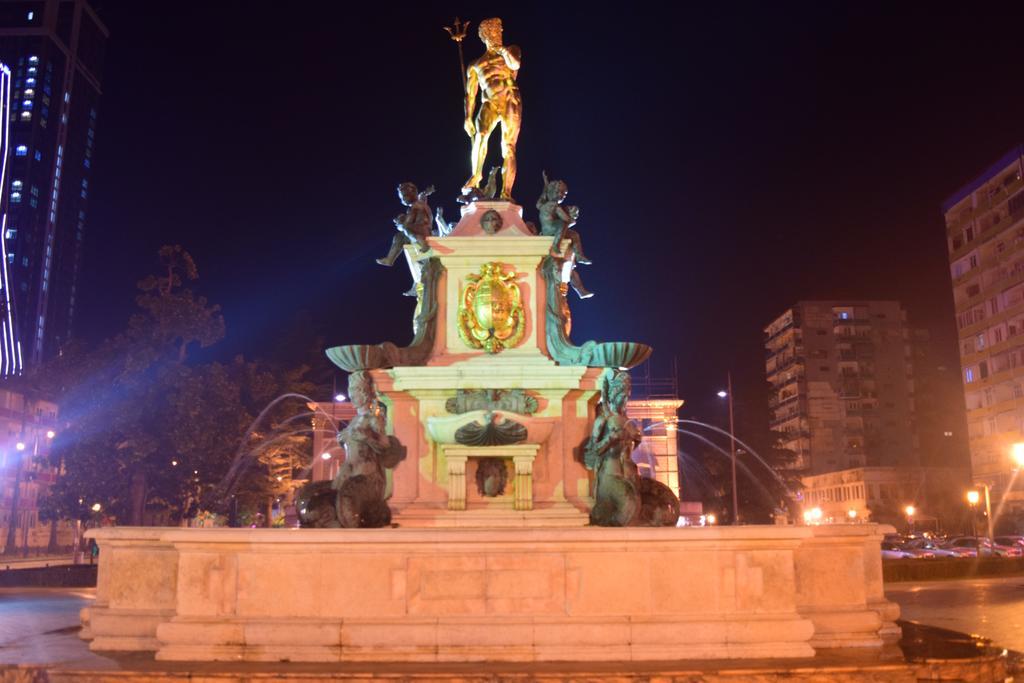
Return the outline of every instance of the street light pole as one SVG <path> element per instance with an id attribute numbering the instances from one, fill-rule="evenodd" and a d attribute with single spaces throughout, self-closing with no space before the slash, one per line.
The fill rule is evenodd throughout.
<path id="1" fill-rule="evenodd" d="M 731 372 L 727 372 L 727 379 L 728 404 L 729 414 L 729 424 L 731 451 L 731 469 L 732 491 L 732 524 L 736 526 L 739 522 L 738 504 L 737 475 L 736 469 L 737 463 L 736 457 L 737 455 L 734 425 L 733 394 L 731 379 Z"/>
<path id="2" fill-rule="evenodd" d="M 989 541 L 994 544 L 993 522 L 991 512 L 990 490 L 988 484 L 982 484 L 984 490 L 985 508 L 986 514 L 987 528 Z"/>

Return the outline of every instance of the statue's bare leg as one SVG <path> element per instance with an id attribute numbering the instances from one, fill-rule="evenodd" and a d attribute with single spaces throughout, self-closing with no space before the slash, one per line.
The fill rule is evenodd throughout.
<path id="1" fill-rule="evenodd" d="M 481 106 L 476 119 L 476 133 L 474 137 L 471 152 L 471 176 L 462 189 L 464 194 L 474 189 L 478 189 L 483 177 L 483 169 L 486 159 L 489 138 L 498 123 L 499 117 L 492 104 L 484 102 Z"/>
<path id="2" fill-rule="evenodd" d="M 390 249 L 387 255 L 382 258 L 376 259 L 377 263 L 386 266 L 392 266 L 397 258 L 402 253 L 403 247 L 409 242 L 405 235 L 400 232 L 394 235 Z"/>
<path id="3" fill-rule="evenodd" d="M 593 262 L 584 255 L 581 238 L 578 232 L 570 228 L 565 231 L 565 235 L 571 242 L 571 249 L 575 254 L 575 260 L 577 264 L 589 265 Z"/>
<path id="4" fill-rule="evenodd" d="M 581 300 L 590 298 L 595 295 L 584 287 L 582 280 L 577 271 L 573 269 L 570 279 L 570 285 L 577 294 Z"/>
<path id="5" fill-rule="evenodd" d="M 521 104 L 517 101 L 512 101 L 507 104 L 501 123 L 501 149 L 503 158 L 502 177 L 502 186 L 501 199 L 512 200 L 511 193 L 515 180 L 517 171 L 516 152 L 516 145 L 520 131 L 521 117 Z"/>

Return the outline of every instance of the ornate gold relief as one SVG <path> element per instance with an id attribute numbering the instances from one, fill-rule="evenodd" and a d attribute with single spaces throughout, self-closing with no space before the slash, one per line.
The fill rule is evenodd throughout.
<path id="1" fill-rule="evenodd" d="M 495 261 L 482 265 L 479 275 L 469 275 L 460 300 L 458 316 L 458 330 L 460 338 L 471 348 L 482 349 L 489 353 L 497 353 L 507 348 L 516 346 L 523 338 L 525 327 L 525 312 L 522 305 L 520 288 L 516 281 L 518 275 L 513 268 L 505 273 L 503 264 Z"/>

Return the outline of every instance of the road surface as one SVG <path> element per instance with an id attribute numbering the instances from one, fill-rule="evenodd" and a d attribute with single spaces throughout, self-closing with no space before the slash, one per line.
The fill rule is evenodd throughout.
<path id="1" fill-rule="evenodd" d="M 991 639 L 994 644 L 1024 653 L 1024 576 L 939 581 L 890 583 L 886 585 L 886 595 L 901 606 L 901 618 L 966 633 L 979 635 Z"/>

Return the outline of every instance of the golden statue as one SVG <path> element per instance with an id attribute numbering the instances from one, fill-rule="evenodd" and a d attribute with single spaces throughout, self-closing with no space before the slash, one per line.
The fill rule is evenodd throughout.
<path id="1" fill-rule="evenodd" d="M 520 130 L 522 106 L 520 94 L 516 81 L 521 62 L 521 52 L 517 46 L 504 46 L 502 42 L 502 24 L 500 18 L 491 18 L 480 22 L 478 33 L 487 51 L 469 66 L 466 72 L 465 93 L 466 97 L 464 129 L 472 140 L 471 157 L 472 174 L 462 189 L 465 195 L 480 189 L 488 146 L 488 139 L 497 125 L 501 123 L 502 181 L 501 198 L 509 201 L 517 170 L 515 148 Z M 476 108 L 476 94 L 480 90 L 480 107 Z"/>
<path id="2" fill-rule="evenodd" d="M 519 287 L 516 281 L 518 275 L 514 269 L 504 273 L 503 264 L 496 262 L 482 264 L 480 274 L 469 275 L 461 297 L 458 315 L 458 333 L 463 342 L 472 348 L 481 349 L 492 354 L 517 345 L 522 340 L 525 330 L 525 316 Z"/>

